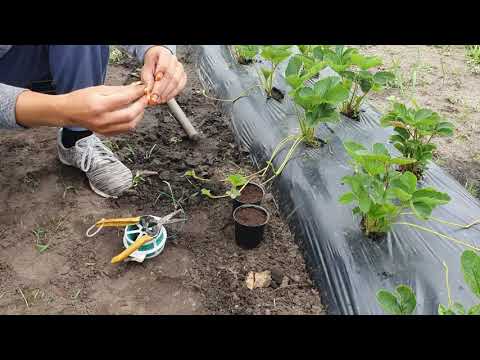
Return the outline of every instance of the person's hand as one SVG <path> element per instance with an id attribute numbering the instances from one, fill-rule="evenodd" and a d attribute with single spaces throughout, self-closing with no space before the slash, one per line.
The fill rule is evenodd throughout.
<path id="1" fill-rule="evenodd" d="M 146 92 L 149 97 L 149 104 L 153 105 L 166 103 L 180 93 L 184 88 L 187 81 L 187 77 L 184 71 L 183 66 L 171 52 L 166 48 L 162 46 L 154 46 L 145 53 L 144 64 L 141 74 L 141 78 L 146 86 Z"/>
<path id="2" fill-rule="evenodd" d="M 88 129 L 94 132 L 109 136 L 134 130 L 144 115 L 144 110 L 147 105 L 148 100 L 144 92 L 145 86 L 140 82 L 125 86 L 101 86 L 91 87 L 79 90 L 63 95 L 59 110 L 64 115 L 66 122 L 75 126 L 80 126 Z"/>

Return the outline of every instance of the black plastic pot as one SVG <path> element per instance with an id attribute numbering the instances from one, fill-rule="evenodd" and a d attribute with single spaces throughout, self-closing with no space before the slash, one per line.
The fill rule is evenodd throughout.
<path id="1" fill-rule="evenodd" d="M 262 193 L 262 196 L 260 200 L 252 203 L 248 202 L 242 202 L 240 201 L 240 197 L 237 198 L 232 200 L 232 207 L 233 205 L 232 213 L 237 208 L 240 206 L 248 204 L 259 205 L 261 205 L 265 195 L 265 191 L 263 187 L 257 183 L 249 182 L 250 183 L 246 186 L 252 186 L 252 185 L 260 189 Z"/>
<path id="2" fill-rule="evenodd" d="M 233 214 L 233 218 L 235 222 L 235 240 L 238 246 L 244 249 L 252 249 L 258 246 L 262 242 L 265 226 L 270 220 L 270 215 L 268 211 L 264 208 L 258 205 L 246 204 L 247 205 L 242 205 L 235 209 Z M 249 208 L 255 208 L 265 213 L 266 219 L 263 223 L 255 225 L 249 225 L 243 224 L 238 221 L 238 216 L 240 211 Z"/>

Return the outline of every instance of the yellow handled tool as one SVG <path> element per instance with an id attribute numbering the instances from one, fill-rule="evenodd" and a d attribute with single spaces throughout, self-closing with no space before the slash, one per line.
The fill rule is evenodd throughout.
<path id="1" fill-rule="evenodd" d="M 118 255 L 112 258 L 111 263 L 114 264 L 120 262 L 124 260 L 134 252 L 137 250 L 147 242 L 152 240 L 154 238 L 148 235 L 144 235 L 144 236 L 139 237 L 135 242 L 122 252 Z"/>
<path id="2" fill-rule="evenodd" d="M 125 226 L 138 224 L 142 231 L 142 235 L 137 238 L 134 243 L 118 255 L 112 258 L 111 263 L 113 264 L 118 263 L 124 260 L 146 243 L 158 236 L 161 231 L 164 224 L 173 223 L 187 220 L 185 219 L 171 219 L 182 211 L 181 210 L 177 210 L 172 213 L 162 218 L 150 215 L 135 217 L 123 218 L 103 219 L 99 221 L 89 229 L 87 231 L 87 236 L 91 237 L 98 233 L 98 231 L 104 227 L 125 227 Z M 97 230 L 93 233 L 90 233 L 96 226 Z"/>
<path id="3" fill-rule="evenodd" d="M 132 225 L 140 223 L 141 217 L 132 217 L 130 218 L 109 219 L 103 219 L 94 224 L 98 227 L 118 227 Z"/>

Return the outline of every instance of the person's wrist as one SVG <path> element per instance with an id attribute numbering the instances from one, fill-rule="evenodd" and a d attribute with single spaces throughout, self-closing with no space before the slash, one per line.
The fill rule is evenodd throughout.
<path id="1" fill-rule="evenodd" d="M 65 94 L 59 95 L 52 95 L 49 100 L 48 105 L 53 116 L 51 117 L 56 120 L 54 121 L 58 124 L 55 125 L 61 127 L 66 126 L 72 126 L 77 125 L 71 117 L 71 107 L 72 101 L 71 97 L 69 93 Z"/>

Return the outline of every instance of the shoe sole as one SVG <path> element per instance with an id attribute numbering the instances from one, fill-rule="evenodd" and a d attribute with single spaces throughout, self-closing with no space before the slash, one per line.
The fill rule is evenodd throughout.
<path id="1" fill-rule="evenodd" d="M 111 198 L 116 199 L 119 197 L 115 196 L 109 195 L 99 190 L 94 186 L 93 185 L 88 177 L 87 177 L 91 190 L 97 194 L 98 195 L 105 198 Z M 59 154 L 58 152 L 60 162 L 65 165 L 70 167 L 74 167 L 73 165 L 64 160 L 59 151 Z"/>

